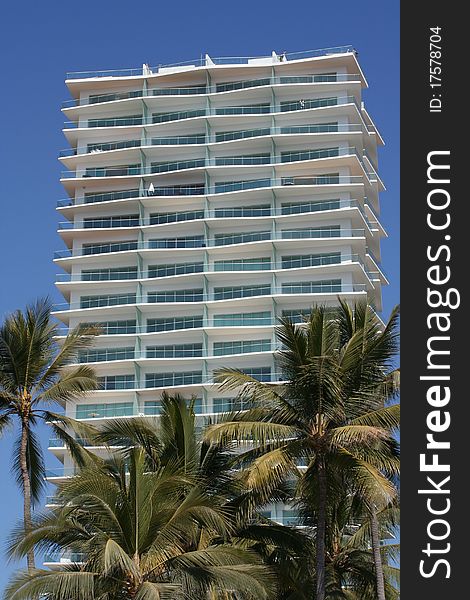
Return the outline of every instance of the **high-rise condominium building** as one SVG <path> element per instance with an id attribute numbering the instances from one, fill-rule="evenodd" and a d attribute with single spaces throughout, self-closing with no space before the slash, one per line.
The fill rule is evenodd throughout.
<path id="1" fill-rule="evenodd" d="M 158 415 L 162 391 L 196 397 L 195 410 L 200 417 L 233 409 L 233 398 L 212 384 L 214 370 L 223 366 L 237 367 L 261 381 L 279 381 L 282 377 L 276 365 L 275 321 L 283 314 L 298 319 L 316 303 L 333 304 L 339 295 L 352 301 L 367 297 L 380 310 L 382 285 L 387 282 L 379 267 L 381 238 L 385 233 L 378 219 L 379 193 L 384 187 L 377 173 L 377 146 L 384 143 L 362 102 L 362 90 L 368 86 L 352 47 L 344 48 L 244 59 L 205 59 L 186 63 L 124 71 L 68 74 L 66 83 L 72 97 L 63 110 L 68 120 L 64 132 L 70 147 L 60 155 L 65 171 L 61 179 L 68 196 L 57 205 L 62 218 L 59 232 L 67 248 L 56 254 L 56 265 L 62 269 L 57 284 L 67 302 L 54 313 L 68 329 L 85 322 L 99 323 L 103 331 L 91 348 L 79 353 L 78 362 L 92 364 L 100 376 L 101 389 L 64 408 L 69 416 L 98 423 L 107 418 L 136 415 Z M 52 480 L 66 475 L 74 467 L 60 442 L 51 439 L 51 448 L 65 466 L 49 473 Z M 273 507 L 270 515 L 280 520 L 289 518 Z"/>

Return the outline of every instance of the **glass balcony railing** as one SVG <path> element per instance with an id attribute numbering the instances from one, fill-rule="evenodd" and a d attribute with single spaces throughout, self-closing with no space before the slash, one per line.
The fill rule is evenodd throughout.
<path id="1" fill-rule="evenodd" d="M 260 79 L 252 79 L 209 85 L 197 85 L 189 87 L 150 88 L 145 90 L 139 89 L 129 91 L 103 94 L 96 94 L 78 99 L 65 100 L 62 105 L 64 108 L 123 100 L 156 96 L 179 96 L 213 94 L 257 87 L 263 87 L 282 84 L 286 85 L 305 84 L 331 83 L 355 81 L 361 81 L 361 75 L 354 73 L 321 73 L 312 75 L 298 76 L 268 77 Z"/>
<path id="2" fill-rule="evenodd" d="M 364 125 L 360 124 L 338 123 L 303 125 L 279 127 L 270 127 L 253 129 L 218 132 L 208 136 L 204 134 L 197 134 L 181 136 L 147 137 L 137 140 L 123 141 L 95 144 L 90 144 L 85 147 L 64 149 L 59 152 L 61 157 L 100 153 L 113 150 L 134 148 L 143 149 L 158 145 L 201 145 L 255 138 L 260 137 L 284 135 L 299 135 L 333 133 L 361 133 L 367 131 Z"/>
<path id="3" fill-rule="evenodd" d="M 158 213 L 142 219 L 137 216 L 109 217 L 71 221 L 59 222 L 59 230 L 72 229 L 86 229 L 146 227 L 148 226 L 206 219 L 254 218 L 284 216 L 348 208 L 358 208 L 365 217 L 369 220 L 361 204 L 354 200 L 329 199 L 331 200 L 308 200 L 290 203 L 283 203 L 281 207 L 273 208 L 269 205 L 219 208 L 206 211 L 202 210 L 185 211 L 169 213 Z M 375 218 L 374 222 L 378 222 L 378 216 L 371 210 Z"/>
<path id="4" fill-rule="evenodd" d="M 61 208 L 88 203 L 133 199 L 157 196 L 158 197 L 169 197 L 217 194 L 258 189 L 299 185 L 306 186 L 343 185 L 356 185 L 365 184 L 367 179 L 362 176 L 336 175 L 328 175 L 304 176 L 295 176 L 279 178 L 266 178 L 251 180 L 244 180 L 227 183 L 219 183 L 206 189 L 204 184 L 198 184 L 181 186 L 156 186 L 147 190 L 135 190 L 131 196 L 125 192 L 116 192 L 93 194 L 84 198 L 68 198 L 58 201 L 57 206 Z"/>
<path id="5" fill-rule="evenodd" d="M 355 147 L 333 147 L 331 148 L 291 151 L 272 156 L 268 154 L 241 156 L 230 156 L 207 159 L 202 158 L 158 163 L 154 163 L 147 167 L 131 165 L 90 168 L 62 172 L 61 179 L 100 178 L 107 178 L 152 175 L 177 171 L 218 166 L 254 166 L 284 164 L 295 162 L 347 156 L 356 156 L 362 162 L 362 158 Z"/>
<path id="6" fill-rule="evenodd" d="M 214 288 L 213 294 L 204 294 L 202 290 L 181 290 L 165 292 L 149 292 L 146 299 L 141 298 L 135 301 L 136 304 L 157 303 L 195 303 L 237 299 L 258 296 L 292 294 L 358 293 L 367 291 L 367 284 L 326 283 L 314 282 L 310 288 L 298 288 L 298 284 L 286 284 L 282 287 L 273 287 L 269 284 L 254 286 L 235 286 L 220 288 Z M 76 302 L 55 304 L 53 310 L 57 312 L 87 308 L 82 301 Z M 112 305 L 99 304 L 93 307 L 97 308 L 108 307 Z"/>
<path id="7" fill-rule="evenodd" d="M 117 117 L 108 117 L 97 119 L 89 119 L 85 121 L 73 121 L 65 122 L 64 127 L 68 129 L 81 128 L 100 128 L 145 126 L 168 122 L 216 116 L 241 116 L 271 114 L 315 109 L 348 104 L 354 104 L 359 109 L 356 98 L 352 96 L 334 96 L 327 98 L 317 98 L 294 101 L 286 101 L 279 104 L 264 103 L 247 105 L 213 107 L 208 109 L 204 108 L 170 112 L 156 112 L 146 118 L 142 114 Z"/>
<path id="8" fill-rule="evenodd" d="M 332 226 L 333 227 L 286 229 L 275 233 L 270 231 L 252 232 L 241 234 L 221 234 L 221 237 L 207 238 L 199 236 L 184 238 L 166 238 L 141 242 L 106 244 L 98 244 L 84 248 L 66 249 L 54 252 L 54 259 L 61 259 L 82 256 L 88 256 L 98 254 L 106 254 L 120 252 L 132 252 L 145 250 L 186 248 L 197 249 L 203 249 L 207 247 L 217 247 L 265 241 L 324 238 L 348 238 L 365 237 L 365 229 L 348 229 Z"/>

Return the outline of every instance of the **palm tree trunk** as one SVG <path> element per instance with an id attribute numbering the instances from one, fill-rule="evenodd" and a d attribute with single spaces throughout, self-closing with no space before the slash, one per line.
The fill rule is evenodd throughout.
<path id="1" fill-rule="evenodd" d="M 371 529 L 371 534 L 373 557 L 375 567 L 377 600 L 386 600 L 385 593 L 383 568 L 381 552 L 380 551 L 380 541 L 379 526 L 375 507 L 371 507 L 370 511 Z"/>
<path id="2" fill-rule="evenodd" d="M 316 546 L 316 593 L 315 600 L 325 600 L 325 566 L 326 544 L 326 514 L 327 492 L 327 485 L 324 461 L 322 457 L 319 462 L 318 469 L 318 494 L 317 517 Z"/>
<path id="3" fill-rule="evenodd" d="M 19 457 L 23 491 L 24 503 L 23 502 L 24 525 L 25 534 L 27 535 L 32 529 L 31 500 L 31 485 L 27 460 L 27 449 L 29 425 L 27 419 L 23 419 L 22 424 L 20 448 L 20 457 Z M 32 549 L 27 552 L 27 568 L 30 573 L 35 567 L 35 561 L 34 550 Z"/>

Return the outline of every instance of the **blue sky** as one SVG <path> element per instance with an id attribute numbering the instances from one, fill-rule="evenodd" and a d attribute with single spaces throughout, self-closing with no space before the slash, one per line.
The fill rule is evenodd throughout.
<path id="1" fill-rule="evenodd" d="M 390 236 L 382 245 L 382 265 L 391 282 L 384 292 L 384 312 L 385 316 L 399 300 L 399 3 L 371 0 L 324 2 L 315 0 L 291 2 L 239 0 L 230 4 L 208 0 L 201 2 L 124 2 L 120 0 L 83 1 L 79 3 L 26 0 L 6 3 L 2 10 L 0 40 L 4 86 L 0 97 L 2 121 L 0 196 L 2 207 L 0 226 L 1 285 L 0 290 L 0 318 L 40 296 L 48 295 L 58 302 L 60 298 L 54 287 L 56 269 L 52 262 L 52 252 L 62 246 L 56 232 L 56 200 L 66 196 L 58 181 L 60 170 L 56 155 L 67 144 L 60 130 L 64 119 L 59 109 L 62 101 L 68 97 L 63 81 L 66 71 L 75 71 L 139 67 L 145 62 L 150 64 L 169 63 L 196 58 L 205 52 L 213 56 L 269 55 L 273 50 L 290 52 L 351 44 L 359 51 L 359 59 L 371 87 L 363 94 L 368 110 L 387 143 L 380 153 L 380 174 L 388 189 L 381 197 L 382 221 Z M 0 444 L 0 544 L 21 512 L 21 499 L 9 472 L 12 437 L 8 435 Z M 0 591 L 14 566 L 7 564 L 0 546 Z M 49 432 L 41 430 L 41 439 L 46 442 Z M 55 464 L 51 455 L 46 463 Z"/>

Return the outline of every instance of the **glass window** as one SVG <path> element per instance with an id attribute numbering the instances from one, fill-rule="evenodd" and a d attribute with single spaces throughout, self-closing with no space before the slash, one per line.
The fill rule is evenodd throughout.
<path id="1" fill-rule="evenodd" d="M 271 107 L 270 103 L 263 103 L 257 104 L 244 106 L 240 106 L 224 107 L 216 108 L 216 115 L 226 115 L 249 114 L 263 114 L 271 112 Z"/>
<path id="2" fill-rule="evenodd" d="M 85 203 L 98 203 L 108 201 L 118 200 L 130 198 L 135 198 L 139 197 L 140 193 L 138 189 L 132 189 L 130 190 L 124 190 L 108 192 L 94 193 L 85 193 L 84 197 Z"/>
<path id="3" fill-rule="evenodd" d="M 188 169 L 205 166 L 205 158 L 196 159 L 177 161 L 167 162 L 151 163 L 151 173 L 160 173 L 164 172 L 184 169 Z"/>
<path id="4" fill-rule="evenodd" d="M 143 121 L 142 115 L 130 115 L 132 116 L 118 117 L 114 117 L 98 119 L 88 119 L 88 127 L 92 128 L 101 127 L 128 126 L 141 125 Z"/>
<path id="5" fill-rule="evenodd" d="M 281 212 L 283 215 L 304 213 L 305 212 L 313 212 L 327 210 L 340 209 L 340 199 L 330 199 L 328 200 L 316 201 L 289 203 L 283 203 L 281 208 Z"/>
<path id="6" fill-rule="evenodd" d="M 230 299 L 265 295 L 269 295 L 271 292 L 271 284 L 263 284 L 265 285 L 249 286 L 240 286 L 220 287 L 214 288 L 214 300 Z"/>
<path id="7" fill-rule="evenodd" d="M 186 119 L 200 116 L 204 116 L 206 113 L 205 109 L 197 109 L 193 110 L 174 112 L 169 112 L 153 113 L 152 118 L 152 123 L 159 123 L 176 120 Z"/>
<path id="8" fill-rule="evenodd" d="M 271 160 L 270 153 L 265 153 L 263 154 L 247 155 L 239 156 L 235 156 L 215 157 L 215 165 L 260 165 L 269 164 Z"/>
<path id="9" fill-rule="evenodd" d="M 202 371 L 191 371 L 189 372 L 165 373 L 152 373 L 146 374 L 146 388 L 157 387 L 188 385 L 198 384 L 202 383 Z"/>
<path id="10" fill-rule="evenodd" d="M 319 238 L 340 237 L 341 233 L 341 229 L 339 225 L 332 225 L 330 226 L 326 226 L 315 228 L 301 228 L 289 230 L 285 230 L 281 231 L 281 235 L 283 239 L 313 238 Z"/>
<path id="11" fill-rule="evenodd" d="M 101 404 L 76 404 L 76 418 L 79 419 L 111 417 L 126 416 L 132 416 L 134 413 L 134 406 L 132 402 L 115 402 L 117 403 Z"/>
<path id="12" fill-rule="evenodd" d="M 137 140 L 126 140 L 113 142 L 101 143 L 95 143 L 87 144 L 87 153 L 93 153 L 103 151 L 109 151 L 128 148 L 139 147 L 141 146 L 141 139 Z"/>
<path id="13" fill-rule="evenodd" d="M 182 263 L 166 265 L 152 265 L 148 267 L 148 278 L 154 278 L 184 274 L 196 273 L 203 272 L 204 268 L 204 262 L 199 262 L 197 263 Z"/>
<path id="14" fill-rule="evenodd" d="M 215 234 L 215 246 L 237 244 L 256 241 L 269 240 L 271 236 L 271 231 L 258 231 L 260 232 L 239 233 Z"/>
<path id="15" fill-rule="evenodd" d="M 280 104 L 281 112 L 307 109 L 323 107 L 328 106 L 334 106 L 338 104 L 338 97 L 329 97 L 331 98 L 326 98 L 310 99 L 294 101 L 282 101 Z"/>
<path id="16" fill-rule="evenodd" d="M 146 358 L 174 358 L 197 357 L 202 356 L 202 343 L 194 343 L 190 344 L 178 344 L 159 346 L 148 346 L 146 349 Z"/>
<path id="17" fill-rule="evenodd" d="M 259 129 L 246 130 L 217 132 L 215 135 L 215 141 L 218 142 L 228 141 L 247 138 L 263 136 L 270 135 L 270 128 L 257 128 Z"/>
<path id="18" fill-rule="evenodd" d="M 94 324 L 101 329 L 101 335 L 128 334 L 135 334 L 137 329 L 135 320 L 123 320 L 121 321 L 116 321 L 98 322 Z"/>
<path id="19" fill-rule="evenodd" d="M 104 253 L 119 252 L 123 251 L 136 250 L 138 247 L 138 241 L 124 241 L 122 242 L 111 242 L 96 244 L 83 244 L 82 249 L 82 255 L 87 255 Z"/>
<path id="20" fill-rule="evenodd" d="M 271 216 L 271 205 L 259 205 L 257 206 L 232 207 L 226 208 L 216 208 L 214 211 L 214 216 L 217 218 L 246 217 L 250 217 Z"/>
<path id="21" fill-rule="evenodd" d="M 203 324 L 203 315 L 198 316 L 178 317 L 147 319 L 147 332 L 156 332 L 196 328 L 202 328 Z"/>
<path id="22" fill-rule="evenodd" d="M 187 290 L 166 291 L 160 292 L 149 292 L 147 298 L 149 303 L 174 302 L 199 302 L 203 300 L 203 289 L 191 289 Z"/>
<path id="23" fill-rule="evenodd" d="M 268 325 L 272 323 L 272 314 L 268 311 L 263 311 L 261 312 L 244 313 L 224 314 L 214 315 L 213 320 L 213 325 L 217 327 L 240 326 L 253 326 Z"/>
<path id="24" fill-rule="evenodd" d="M 165 213 L 154 213 L 150 215 L 150 225 L 161 224 L 182 221 L 204 219 L 204 210 L 196 210 L 194 211 L 177 212 Z"/>
<path id="25" fill-rule="evenodd" d="M 117 305 L 124 304 L 132 304 L 136 303 L 136 294 L 118 294 L 114 295 L 107 295 L 85 296 L 80 297 L 80 308 L 89 308 L 96 307 Z"/>
<path id="26" fill-rule="evenodd" d="M 282 284 L 282 293 L 285 294 L 320 293 L 342 292 L 342 288 L 341 279 L 333 279 L 331 280 L 324 280 L 312 282 L 303 282 Z"/>
<path id="27" fill-rule="evenodd" d="M 222 182 L 216 182 L 214 191 L 217 195 L 217 193 L 222 193 L 243 190 L 260 188 L 264 187 L 268 187 L 271 185 L 271 181 L 268 177 L 263 179 L 249 180 L 240 181 Z"/>
<path id="28" fill-rule="evenodd" d="M 81 281 L 93 281 L 116 280 L 136 279 L 138 272 L 137 267 L 115 267 L 117 268 L 112 268 L 92 270 L 83 270 L 81 273 Z"/>
<path id="29" fill-rule="evenodd" d="M 247 340 L 223 342 L 214 342 L 213 347 L 213 352 L 214 356 L 259 352 L 271 351 L 271 339 L 263 339 L 261 340 Z"/>
<path id="30" fill-rule="evenodd" d="M 105 390 L 112 390 L 131 389 L 135 388 L 135 376 L 132 374 L 128 374 L 124 375 L 109 375 L 102 377 L 98 377 L 98 382 L 101 388 Z"/>
<path id="31" fill-rule="evenodd" d="M 341 252 L 337 252 L 333 253 L 318 254 L 304 255 L 282 256 L 282 268 L 286 269 L 333 264 L 337 264 L 341 262 Z"/>
<path id="32" fill-rule="evenodd" d="M 216 92 L 222 92 L 235 90 L 248 88 L 253 87 L 270 85 L 270 78 L 264 78 L 262 79 L 253 80 L 230 82 L 220 83 L 216 84 Z"/>
<path id="33" fill-rule="evenodd" d="M 214 266 L 215 271 L 240 271 L 263 270 L 267 270 L 271 269 L 271 257 L 261 257 L 262 258 L 228 260 L 215 261 Z"/>
<path id="34" fill-rule="evenodd" d="M 200 248 L 205 247 L 205 239 L 203 235 L 198 236 L 178 237 L 172 238 L 152 239 L 148 241 L 149 248 L 155 248 L 153 249 L 164 248 L 181 248 L 185 247 L 190 248 Z"/>
<path id="35" fill-rule="evenodd" d="M 108 217 L 92 218 L 85 218 L 83 221 L 83 228 L 101 228 L 124 227 L 133 227 L 139 225 L 139 214 L 134 214 L 132 215 L 112 216 Z"/>
<path id="36" fill-rule="evenodd" d="M 83 363 L 121 360 L 134 359 L 134 347 L 125 347 L 121 348 L 92 348 L 78 351 L 78 362 Z"/>

